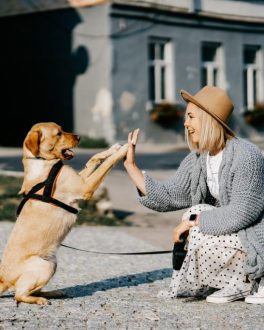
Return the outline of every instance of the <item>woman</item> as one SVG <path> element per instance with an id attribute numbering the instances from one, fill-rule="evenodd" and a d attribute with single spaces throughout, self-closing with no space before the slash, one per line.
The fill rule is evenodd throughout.
<path id="1" fill-rule="evenodd" d="M 174 298 L 183 291 L 188 290 L 194 293 L 203 288 L 211 287 L 219 290 L 208 296 L 207 301 L 216 303 L 232 301 L 246 297 L 246 302 L 253 303 L 258 298 L 258 303 L 264 303 L 264 296 L 261 292 L 262 281 L 258 293 L 253 296 L 249 294 L 255 289 L 255 280 L 264 276 L 264 223 L 262 219 L 264 207 L 264 159 L 259 149 L 252 144 L 236 137 L 234 133 L 227 124 L 233 109 L 233 105 L 227 94 L 217 87 L 206 86 L 193 96 L 182 89 L 181 94 L 187 105 L 184 127 L 187 139 L 191 151 L 180 165 L 174 176 L 162 183 L 152 179 L 147 173 L 142 173 L 135 163 L 135 148 L 138 136 L 138 129 L 128 135 L 129 148 L 124 165 L 130 177 L 137 187 L 139 192 L 139 201 L 148 208 L 163 212 L 182 209 L 202 203 L 210 204 L 214 207 L 197 214 L 195 221 L 183 221 L 174 229 L 174 239 L 178 244 L 181 240 L 181 236 L 190 231 L 188 252 L 187 256 L 179 273 L 174 273 L 168 295 Z"/>

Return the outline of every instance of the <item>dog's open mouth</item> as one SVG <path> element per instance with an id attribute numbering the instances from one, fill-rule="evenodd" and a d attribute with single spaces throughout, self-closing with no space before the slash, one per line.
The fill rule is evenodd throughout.
<path id="1" fill-rule="evenodd" d="M 73 158 L 75 156 L 74 152 L 70 149 L 63 149 L 62 152 L 62 154 L 64 158 L 69 160 Z"/>

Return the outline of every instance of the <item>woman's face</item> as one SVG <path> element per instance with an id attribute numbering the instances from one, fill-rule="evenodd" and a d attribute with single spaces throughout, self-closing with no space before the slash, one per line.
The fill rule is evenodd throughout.
<path id="1" fill-rule="evenodd" d="M 193 143 L 199 143 L 200 137 L 200 130 L 201 126 L 200 123 L 198 110 L 196 105 L 190 102 L 189 102 L 186 109 L 186 113 L 184 125 L 187 130 L 188 130 L 189 136 L 191 139 Z"/>

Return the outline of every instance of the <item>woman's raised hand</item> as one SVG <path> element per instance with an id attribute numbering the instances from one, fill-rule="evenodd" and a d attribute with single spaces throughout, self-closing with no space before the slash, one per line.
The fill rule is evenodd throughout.
<path id="1" fill-rule="evenodd" d="M 137 166 L 135 160 L 135 150 L 138 138 L 139 133 L 139 129 L 135 129 L 134 131 L 129 133 L 128 136 L 128 146 L 129 144 L 128 151 L 126 157 L 124 161 L 124 165 L 130 177 L 141 193 L 141 194 L 146 195 L 146 190 L 144 181 L 144 177 L 141 171 Z"/>
<path id="2" fill-rule="evenodd" d="M 135 166 L 135 150 L 138 139 L 139 133 L 139 128 L 136 129 L 128 134 L 128 144 L 129 146 L 125 161 L 124 160 L 124 165 L 126 169 L 132 166 Z"/>

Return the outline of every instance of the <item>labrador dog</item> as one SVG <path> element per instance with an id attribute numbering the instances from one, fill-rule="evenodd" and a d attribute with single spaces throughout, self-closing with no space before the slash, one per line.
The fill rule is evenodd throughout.
<path id="1" fill-rule="evenodd" d="M 83 170 L 77 174 L 70 166 L 63 165 L 54 180 L 51 193 L 53 200 L 68 206 L 68 210 L 51 202 L 35 199 L 35 195 L 42 195 L 46 188 L 38 185 L 46 180 L 55 164 L 62 160 L 70 159 L 75 156 L 71 149 L 79 143 L 79 136 L 63 131 L 60 126 L 52 122 L 35 124 L 24 139 L 23 150 L 24 179 L 20 193 L 27 195 L 35 185 L 35 194 L 27 198 L 21 210 L 4 251 L 0 266 L 0 293 L 9 290 L 15 290 L 15 301 L 36 304 L 47 304 L 48 300 L 43 296 L 38 296 L 37 292 L 50 281 L 56 270 L 56 251 L 59 246 L 74 224 L 77 216 L 75 211 L 79 199 L 89 200 L 109 170 L 120 160 L 124 158 L 127 152 L 128 146 L 116 144 L 109 149 L 97 154 L 90 159 Z"/>

